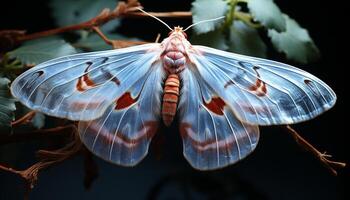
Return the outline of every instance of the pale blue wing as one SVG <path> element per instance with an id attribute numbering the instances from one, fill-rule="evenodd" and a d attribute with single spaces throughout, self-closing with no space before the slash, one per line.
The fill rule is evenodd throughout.
<path id="1" fill-rule="evenodd" d="M 98 156 L 113 163 L 125 166 L 134 166 L 144 158 L 148 152 L 148 148 L 152 138 L 156 132 L 158 126 L 160 114 L 161 104 L 162 84 L 164 76 L 164 72 L 160 61 L 152 65 L 151 71 L 147 73 L 140 79 L 136 82 L 131 84 L 128 90 L 112 104 L 100 118 L 90 121 L 83 121 L 79 123 L 78 130 L 82 141 L 88 149 Z"/>
<path id="2" fill-rule="evenodd" d="M 132 85 L 146 74 L 150 69 L 152 65 L 159 57 L 158 44 L 155 43 L 114 50 L 79 54 L 67 56 L 55 59 L 42 63 L 18 76 L 11 85 L 12 94 L 24 104 L 31 109 L 39 111 L 52 116 L 67 118 L 71 120 L 89 120 L 94 119 L 102 115 L 107 108 L 115 99 L 123 94 Z"/>
<path id="3" fill-rule="evenodd" d="M 185 157 L 194 168 L 201 170 L 210 170 L 224 167 L 234 163 L 244 158 L 254 150 L 258 142 L 259 136 L 259 129 L 257 125 L 249 125 L 239 120 L 231 108 L 213 89 L 197 72 L 187 68 L 181 74 L 182 87 L 181 92 L 181 96 L 178 108 L 180 112 L 180 130 L 183 141 L 183 152 Z"/>
<path id="4" fill-rule="evenodd" d="M 195 68 L 208 85 L 212 87 L 214 91 L 230 105 L 239 119 L 252 124 L 264 125 L 281 124 L 290 124 L 308 120 L 317 116 L 329 109 L 336 103 L 336 96 L 332 89 L 319 79 L 309 73 L 289 65 L 269 60 L 246 56 L 222 51 L 202 46 L 194 46 L 195 51 L 190 56 Z"/>

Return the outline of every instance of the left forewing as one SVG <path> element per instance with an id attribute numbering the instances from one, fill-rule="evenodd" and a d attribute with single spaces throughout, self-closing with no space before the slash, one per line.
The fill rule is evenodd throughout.
<path id="1" fill-rule="evenodd" d="M 131 85 L 144 76 L 149 71 L 153 64 L 159 57 L 158 44 L 146 44 L 127 48 L 97 52 L 85 53 L 67 56 L 51 60 L 40 64 L 30 69 L 23 73 L 13 81 L 11 88 L 12 94 L 25 105 L 31 109 L 36 110 L 55 117 L 67 118 L 71 120 L 90 120 L 100 117 L 111 103 L 125 92 Z"/>

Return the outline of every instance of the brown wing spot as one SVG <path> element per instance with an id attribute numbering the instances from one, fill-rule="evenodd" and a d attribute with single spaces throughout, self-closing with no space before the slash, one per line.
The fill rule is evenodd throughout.
<path id="1" fill-rule="evenodd" d="M 257 75 L 257 79 L 256 80 L 255 85 L 250 86 L 249 89 L 249 90 L 253 92 L 258 96 L 265 96 L 267 93 L 266 83 L 260 79 L 260 75 L 258 71 L 259 68 L 260 70 L 260 67 L 254 66 L 253 68 Z"/>
<path id="2" fill-rule="evenodd" d="M 203 100 L 204 102 L 204 106 L 208 109 L 214 113 L 218 115 L 223 115 L 223 111 L 226 104 L 220 97 L 213 97 L 210 101 L 209 103 L 208 103 Z"/>
<path id="3" fill-rule="evenodd" d="M 135 98 L 133 98 L 130 93 L 131 92 L 125 92 L 123 95 L 116 100 L 116 104 L 115 109 L 118 110 L 126 108 L 133 104 L 138 100 L 139 96 L 138 96 Z"/>
<path id="4" fill-rule="evenodd" d="M 86 69 L 83 71 L 88 74 L 86 74 L 80 77 L 79 77 L 76 87 L 78 91 L 82 92 L 95 86 L 95 84 L 89 77 L 88 73 L 87 73 L 89 69 L 93 63 L 91 62 L 86 62 L 87 66 L 88 65 Z"/>

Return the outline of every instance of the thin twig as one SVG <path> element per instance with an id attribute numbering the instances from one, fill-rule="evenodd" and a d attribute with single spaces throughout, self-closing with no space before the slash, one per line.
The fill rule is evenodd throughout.
<path id="1" fill-rule="evenodd" d="M 11 122 L 11 126 L 16 126 L 29 123 L 32 120 L 36 113 L 36 111 L 31 111 L 29 112 L 25 115 L 19 119 L 15 121 Z"/>
<path id="2" fill-rule="evenodd" d="M 290 133 L 298 144 L 305 149 L 311 153 L 328 169 L 329 169 L 332 174 L 336 176 L 337 174 L 336 168 L 344 168 L 346 165 L 346 163 L 340 162 L 332 161 L 327 158 L 330 158 L 332 156 L 325 153 L 322 153 L 318 150 L 312 145 L 298 134 L 296 130 L 287 125 L 286 127 L 285 125 L 286 130 Z"/>
<path id="3" fill-rule="evenodd" d="M 40 161 L 36 163 L 28 168 L 24 170 L 16 170 L 10 167 L 5 167 L 4 165 L 0 165 L 0 170 L 15 174 L 24 179 L 28 187 L 28 192 L 32 189 L 37 181 L 39 172 L 42 170 L 64 161 L 70 158 L 78 153 L 81 149 L 82 145 L 78 135 L 77 130 L 73 128 L 71 133 L 73 137 L 72 141 L 68 144 L 62 148 L 53 151 L 43 150 L 39 150 L 37 153 Z"/>
<path id="4" fill-rule="evenodd" d="M 142 44 L 146 44 L 147 42 L 142 41 L 138 41 L 120 40 L 112 40 L 107 37 L 100 29 L 99 27 L 95 26 L 91 28 L 100 36 L 102 40 L 109 45 L 111 45 L 114 49 L 127 47 L 130 46 L 138 45 Z"/>

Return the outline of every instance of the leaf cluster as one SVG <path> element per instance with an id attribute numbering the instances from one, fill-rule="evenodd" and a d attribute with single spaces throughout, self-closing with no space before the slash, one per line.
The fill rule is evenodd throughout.
<path id="1" fill-rule="evenodd" d="M 262 39 L 261 34 L 265 33 L 276 50 L 285 54 L 287 59 L 304 64 L 310 62 L 314 61 L 319 58 L 319 51 L 306 29 L 302 28 L 298 23 L 280 10 L 273 0 L 196 0 L 192 3 L 193 23 L 203 20 L 225 16 L 225 20 L 208 22 L 194 27 L 195 34 L 192 38 L 192 43 L 202 44 L 225 50 L 248 55 L 262 57 L 266 57 L 267 48 L 264 40 Z"/>

